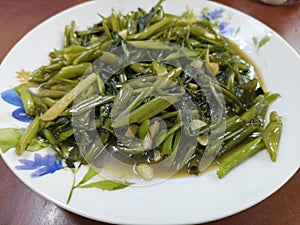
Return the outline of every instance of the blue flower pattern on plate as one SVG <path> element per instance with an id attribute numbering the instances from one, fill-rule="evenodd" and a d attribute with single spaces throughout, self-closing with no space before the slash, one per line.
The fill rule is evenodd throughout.
<path id="1" fill-rule="evenodd" d="M 210 20 L 214 20 L 219 19 L 223 17 L 223 13 L 226 11 L 222 8 L 218 9 L 213 10 L 215 11 L 209 12 L 207 14 L 207 15 Z"/>
<path id="2" fill-rule="evenodd" d="M 8 103 L 20 107 L 18 108 L 12 112 L 12 116 L 16 119 L 23 122 L 31 122 L 32 120 L 32 118 L 28 117 L 26 114 L 23 103 L 20 97 L 16 92 L 14 89 L 10 89 L 1 93 L 1 97 L 4 101 Z"/>
<path id="3" fill-rule="evenodd" d="M 34 160 L 20 159 L 19 162 L 23 164 L 15 167 L 18 170 L 37 170 L 31 174 L 31 177 L 40 177 L 50 173 L 54 173 L 54 172 L 63 168 L 62 165 L 62 160 L 57 160 L 57 158 L 56 154 L 48 154 L 44 156 L 44 157 L 37 153 L 34 156 Z"/>
<path id="4" fill-rule="evenodd" d="M 225 9 L 221 8 L 220 9 L 216 9 L 210 12 L 207 12 L 203 11 L 202 14 L 203 19 L 209 20 L 211 22 L 218 25 L 221 32 L 223 36 L 227 37 L 231 36 L 234 32 L 235 31 L 234 28 L 230 27 L 230 23 L 226 21 L 220 21 L 220 19 L 224 19 L 224 17 Z"/>
<path id="5" fill-rule="evenodd" d="M 222 22 L 219 24 L 219 28 L 221 32 L 225 37 L 229 37 L 230 36 L 234 33 L 234 29 L 230 27 L 229 28 L 229 23 L 227 22 Z"/>

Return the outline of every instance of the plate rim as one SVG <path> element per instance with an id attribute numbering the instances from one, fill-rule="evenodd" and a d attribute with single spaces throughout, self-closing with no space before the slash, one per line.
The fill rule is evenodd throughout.
<path id="1" fill-rule="evenodd" d="M 116 221 L 102 219 L 81 211 L 69 205 L 67 205 L 46 194 L 42 191 L 37 188 L 33 186 L 25 179 L 17 173 L 15 171 L 12 165 L 8 163 L 4 153 L 0 152 L 1 157 L 5 163 L 5 164 L 22 183 L 39 195 L 66 210 L 74 213 L 81 216 L 95 220 L 105 222 L 112 223 L 116 223 Z M 32 33 L 41 27 L 46 25 L 50 21 L 57 17 L 61 16 L 77 8 L 80 8 L 90 4 L 94 5 L 93 4 L 98 1 L 89 1 L 87 2 L 83 2 L 70 7 L 59 12 L 51 16 L 32 28 L 11 48 L 2 61 L 0 67 L 1 68 L 5 65 L 10 55 L 18 46 L 22 44 L 23 40 Z M 300 56 L 294 48 L 279 34 L 267 25 L 255 18 L 239 10 L 221 3 L 210 1 L 207 2 L 217 7 L 221 7 L 225 9 L 241 15 L 250 19 L 264 28 L 272 32 L 272 34 L 277 36 L 285 45 L 291 51 L 297 56 L 300 62 Z M 299 165 L 294 167 L 294 171 L 287 176 L 285 180 L 282 180 L 280 185 L 278 185 L 275 189 L 262 199 L 254 203 L 250 203 L 242 209 L 223 216 L 224 217 L 212 218 L 207 220 L 203 220 L 202 223 L 213 221 L 227 217 L 246 210 L 250 208 L 263 201 L 283 187 L 295 174 L 299 169 Z M 124 222 L 119 224 L 125 224 Z M 194 221 L 198 223 L 200 222 Z"/>

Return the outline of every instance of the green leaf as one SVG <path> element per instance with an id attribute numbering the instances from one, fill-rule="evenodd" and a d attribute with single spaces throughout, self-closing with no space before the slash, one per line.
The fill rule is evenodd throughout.
<path id="1" fill-rule="evenodd" d="M 209 8 L 207 7 L 206 7 L 201 10 L 201 14 L 206 17 L 207 17 L 207 13 L 209 12 Z"/>
<path id="2" fill-rule="evenodd" d="M 258 44 L 258 48 L 262 47 L 264 45 L 270 41 L 270 37 L 268 36 L 266 36 L 260 40 Z"/>
<path id="3" fill-rule="evenodd" d="M 32 152 L 38 151 L 45 148 L 49 147 L 50 145 L 49 143 L 41 141 L 36 137 L 34 137 L 30 142 L 26 150 Z"/>
<path id="4" fill-rule="evenodd" d="M 118 181 L 110 180 L 105 180 L 101 181 L 95 182 L 85 185 L 79 186 L 81 188 L 96 188 L 104 190 L 109 190 L 109 191 L 121 189 L 125 188 L 131 185 L 133 183 L 126 182 L 122 182 L 122 183 Z"/>
<path id="5" fill-rule="evenodd" d="M 100 172 L 96 169 L 90 166 L 88 171 L 83 178 L 78 184 L 77 186 L 79 186 L 85 183 L 91 179 L 99 173 Z"/>
<path id="6" fill-rule="evenodd" d="M 16 147 L 24 129 L 10 128 L 0 128 L 0 147 L 3 153 L 7 152 L 10 148 L 14 148 Z"/>

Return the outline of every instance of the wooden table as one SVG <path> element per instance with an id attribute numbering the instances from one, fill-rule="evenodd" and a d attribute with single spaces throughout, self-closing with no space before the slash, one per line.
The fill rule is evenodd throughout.
<path id="1" fill-rule="evenodd" d="M 42 198 L 28 188 L 19 180 L 15 176 L 0 159 L 0 225 L 81 225 L 85 224 L 92 225 L 104 225 L 105 223 L 93 221 L 71 213 Z M 20 0 L 0 0 L 0 62 L 17 41 L 27 32 L 42 21 L 58 12 L 71 6 L 84 1 L 85 0 L 30 0 L 26 1 Z M 209 225 L 300 225 L 300 172 L 298 171 L 288 183 L 283 186 L 280 190 L 262 202 L 244 211 L 230 217 L 206 224 Z M 265 5 L 253 0 L 218 0 L 216 1 L 240 10 L 262 21 L 279 33 L 300 53 L 300 5 L 277 7 Z"/>

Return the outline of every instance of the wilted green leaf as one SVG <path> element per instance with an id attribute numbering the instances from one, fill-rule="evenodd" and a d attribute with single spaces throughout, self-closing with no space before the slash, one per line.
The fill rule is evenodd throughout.
<path id="1" fill-rule="evenodd" d="M 208 11 L 209 13 L 209 9 L 210 8 L 206 7 L 201 10 L 201 14 L 204 16 L 207 16 Z"/>
<path id="2" fill-rule="evenodd" d="M 1 128 L 0 131 L 0 147 L 3 153 L 7 152 L 10 148 L 14 148 L 16 147 L 19 140 L 21 136 L 23 129 L 11 128 Z"/>
<path id="3" fill-rule="evenodd" d="M 94 182 L 86 185 L 78 186 L 81 188 L 97 188 L 99 189 L 112 191 L 113 190 L 122 189 L 127 187 L 131 185 L 133 183 L 126 182 L 122 182 L 122 183 L 118 181 L 108 180 L 104 180 L 102 181 Z"/>
<path id="4" fill-rule="evenodd" d="M 27 151 L 33 152 L 41 150 L 41 149 L 49 147 L 49 144 L 45 142 L 41 141 L 37 138 L 36 137 L 32 139 L 29 144 L 26 150 Z"/>

